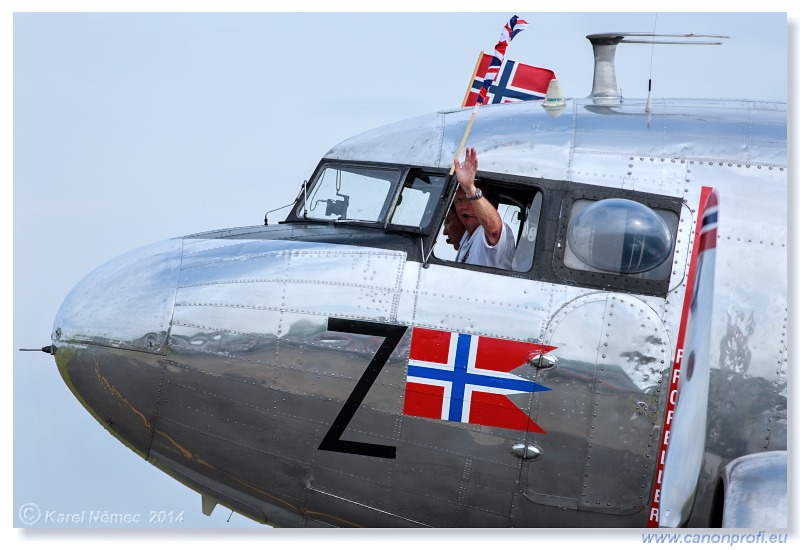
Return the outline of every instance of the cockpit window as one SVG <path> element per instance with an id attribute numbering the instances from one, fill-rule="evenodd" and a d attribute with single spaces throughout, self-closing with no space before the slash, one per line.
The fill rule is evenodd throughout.
<path id="1" fill-rule="evenodd" d="M 403 188 L 390 223 L 396 225 L 416 227 L 421 229 L 427 227 L 431 220 L 445 185 L 446 177 L 439 175 L 433 175 L 420 174 L 409 177 Z"/>
<path id="2" fill-rule="evenodd" d="M 573 204 L 567 231 L 567 247 L 564 254 L 564 264 L 569 268 L 581 270 L 643 277 L 653 279 L 661 279 L 669 276 L 670 263 L 665 261 L 671 256 L 673 248 L 673 226 L 677 226 L 677 217 L 673 211 L 656 211 L 638 202 L 616 198 L 597 201 L 576 200 Z"/>
<path id="3" fill-rule="evenodd" d="M 496 199 L 492 202 L 511 236 L 515 246 L 511 251 L 510 265 L 496 268 L 509 272 L 529 272 L 532 267 L 542 205 L 542 192 L 529 186 L 525 188 L 483 178 L 482 183 L 485 189 Z M 457 253 L 465 228 L 452 207 L 450 213 L 446 216 L 433 249 L 433 257 L 449 262 L 457 261 Z M 454 263 L 455 266 L 472 268 L 483 264 Z"/>
<path id="4" fill-rule="evenodd" d="M 334 220 L 354 220 L 372 222 L 378 222 L 385 217 L 394 190 L 401 177 L 400 169 L 353 166 L 326 166 L 319 174 L 309 191 L 305 214 L 308 218 Z M 302 205 L 297 213 L 298 218 L 304 216 L 304 209 Z"/>

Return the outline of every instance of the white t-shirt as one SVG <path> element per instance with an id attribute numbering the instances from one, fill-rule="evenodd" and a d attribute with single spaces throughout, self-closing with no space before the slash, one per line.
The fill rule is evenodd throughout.
<path id="1" fill-rule="evenodd" d="M 470 236 L 466 231 L 461 240 L 456 261 L 474 265 L 479 265 L 504 269 L 511 269 L 515 246 L 512 229 L 504 222 L 501 231 L 500 239 L 496 245 L 490 246 L 486 239 L 484 229 L 480 225 Z"/>

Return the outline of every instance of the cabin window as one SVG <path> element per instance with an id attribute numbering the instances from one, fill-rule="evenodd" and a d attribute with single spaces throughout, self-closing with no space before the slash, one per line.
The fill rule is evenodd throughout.
<path id="1" fill-rule="evenodd" d="M 306 217 L 316 219 L 339 220 L 353 220 L 371 222 L 378 222 L 385 217 L 394 190 L 402 175 L 399 169 L 356 166 L 326 166 L 319 174 L 310 189 L 308 196 Z M 296 214 L 299 218 L 305 214 L 302 205 Z"/>
<path id="2" fill-rule="evenodd" d="M 580 199 L 572 203 L 566 235 L 566 247 L 564 253 L 564 264 L 567 268 L 592 272 L 615 274 L 651 279 L 667 279 L 672 265 L 667 261 L 671 256 L 674 245 L 673 234 L 678 222 L 677 216 L 673 211 L 655 210 L 633 200 L 613 198 L 599 201 Z"/>

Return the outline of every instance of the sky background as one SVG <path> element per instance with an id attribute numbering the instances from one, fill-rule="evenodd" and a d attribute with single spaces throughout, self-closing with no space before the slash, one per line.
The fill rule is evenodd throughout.
<path id="1" fill-rule="evenodd" d="M 646 97 L 648 77 L 653 78 L 653 97 L 745 98 L 786 101 L 789 91 L 787 59 L 795 63 L 796 21 L 784 2 L 763 2 L 756 6 L 782 13 L 550 13 L 520 10 L 500 3 L 494 13 L 449 11 L 450 1 L 437 13 L 67 13 L 59 4 L 12 1 L 2 16 L 2 60 L 4 90 L 2 166 L 7 254 L 13 254 L 13 274 L 6 268 L 6 331 L 13 335 L 6 362 L 6 440 L 13 438 L 13 462 L 3 463 L 14 500 L 3 507 L 8 526 L 22 527 L 18 512 L 27 504 L 58 513 L 102 512 L 142 514 L 138 528 L 149 527 L 150 512 L 182 514 L 183 523 L 166 526 L 181 529 L 250 530 L 264 527 L 218 506 L 210 518 L 201 514 L 201 497 L 135 455 L 104 430 L 75 399 L 61 379 L 51 355 L 16 350 L 49 345 L 53 319 L 65 295 L 87 272 L 121 253 L 149 243 L 204 230 L 262 224 L 265 212 L 291 202 L 324 153 L 347 137 L 396 120 L 461 105 L 479 50 L 492 51 L 507 18 L 516 13 L 531 24 L 509 46 L 507 58 L 555 70 L 566 97 L 586 98 L 592 87 L 593 55 L 586 34 L 609 32 L 711 33 L 731 36 L 721 47 L 619 45 L 616 58 L 618 85 L 625 97 Z M 45 545 L 66 534 L 16 529 L 11 539 Z M 88 1 L 71 9 L 99 12 L 108 5 Z M 146 9 L 151 3 L 109 2 L 118 8 Z M 233 2 L 231 9 L 247 11 L 260 2 Z M 182 2 L 165 2 L 155 9 L 184 9 Z M 224 9 L 199 0 L 195 9 Z M 269 215 L 272 224 L 286 216 L 285 210 Z"/>

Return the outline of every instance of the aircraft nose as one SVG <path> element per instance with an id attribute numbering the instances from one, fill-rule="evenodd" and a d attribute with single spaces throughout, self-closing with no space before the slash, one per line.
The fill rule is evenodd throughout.
<path id="1" fill-rule="evenodd" d="M 122 255 L 97 268 L 78 283 L 66 297 L 56 316 L 51 337 L 60 374 L 72 392 L 97 420 L 129 446 L 145 456 L 152 436 L 159 398 L 159 382 L 164 371 L 168 333 L 174 305 L 182 251 L 182 240 L 173 239 L 144 247 Z"/>

